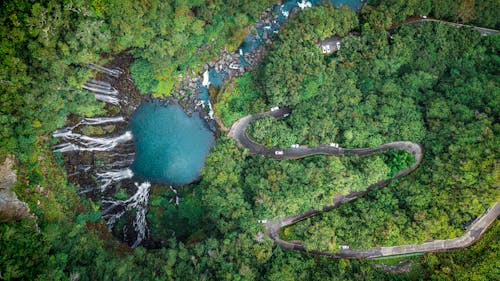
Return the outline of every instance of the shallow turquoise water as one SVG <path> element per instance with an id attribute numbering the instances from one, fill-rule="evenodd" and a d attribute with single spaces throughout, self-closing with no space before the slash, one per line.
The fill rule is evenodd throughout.
<path id="1" fill-rule="evenodd" d="M 205 121 L 195 113 L 192 117 L 187 116 L 179 106 L 173 105 L 163 106 L 157 103 L 148 102 L 141 105 L 133 115 L 130 125 L 134 138 L 136 153 L 132 169 L 137 179 L 177 185 L 190 183 L 198 178 L 206 156 L 210 148 L 214 143 L 214 137 L 212 133 L 206 126 Z"/>
<path id="2" fill-rule="evenodd" d="M 273 22 L 268 24 L 263 24 L 257 27 L 257 33 L 249 33 L 239 47 L 240 57 L 240 65 L 246 67 L 250 65 L 245 59 L 244 54 L 249 53 L 264 43 L 264 34 L 272 34 L 278 31 L 282 24 L 288 19 L 288 15 L 292 9 L 297 8 L 302 0 L 285 0 L 279 5 L 274 5 L 272 9 L 278 15 Z M 355 11 L 359 11 L 363 5 L 364 0 L 308 0 L 309 3 L 314 6 L 324 2 L 329 2 L 336 7 L 347 6 Z M 209 68 L 209 80 L 212 85 L 219 87 L 221 86 L 226 74 L 218 72 L 213 68 Z M 198 82 L 197 91 L 198 98 L 208 104 L 209 100 L 208 87 L 202 86 L 201 81 Z"/>

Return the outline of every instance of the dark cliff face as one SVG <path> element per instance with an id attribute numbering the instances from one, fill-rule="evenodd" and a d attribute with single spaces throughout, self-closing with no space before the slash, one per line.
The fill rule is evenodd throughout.
<path id="1" fill-rule="evenodd" d="M 16 195 L 11 189 L 17 181 L 16 172 L 12 168 L 14 161 L 14 156 L 8 156 L 5 160 L 0 166 L 0 221 L 13 220 L 19 220 L 23 218 L 32 216 L 30 212 L 29 208 L 27 204 L 19 200 Z"/>

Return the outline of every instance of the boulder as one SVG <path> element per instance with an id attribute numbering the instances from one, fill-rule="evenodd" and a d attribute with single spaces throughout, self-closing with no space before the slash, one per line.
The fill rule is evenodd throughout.
<path id="1" fill-rule="evenodd" d="M 34 217 L 30 212 L 28 205 L 18 199 L 15 193 L 11 190 L 15 184 L 17 180 L 16 172 L 12 168 L 14 161 L 14 156 L 8 156 L 5 160 L 0 166 L 0 221 L 11 220 L 19 220 L 26 217 Z"/>

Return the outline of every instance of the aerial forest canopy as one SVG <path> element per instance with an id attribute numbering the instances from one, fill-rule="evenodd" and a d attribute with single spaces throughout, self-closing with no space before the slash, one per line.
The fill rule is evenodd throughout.
<path id="1" fill-rule="evenodd" d="M 329 204 L 333 196 L 361 190 L 410 166 L 415 159 L 406 152 L 390 151 L 369 157 L 312 156 L 304 159 L 279 161 L 252 154 L 221 133 L 205 162 L 201 181 L 186 187 L 179 207 L 169 203 L 170 191 L 159 185 L 152 188 L 148 217 L 151 238 L 157 249 L 130 248 L 111 235 L 100 216 L 99 205 L 79 194 L 67 178 L 60 155 L 50 151 L 55 142 L 50 133 L 70 120 L 113 112 L 80 87 L 94 74 L 86 68 L 87 63 L 106 63 L 116 54 L 127 52 L 135 58 L 129 71 L 140 92 L 158 97 L 175 96 L 174 85 L 181 76 L 203 71 L 203 65 L 217 57 L 224 47 L 235 52 L 250 28 L 276 1 L 203 1 L 37 1 L 19 0 L 0 3 L 0 165 L 7 157 L 16 156 L 17 181 L 13 188 L 20 200 L 27 203 L 33 215 L 17 222 L 0 216 L 0 280 L 494 280 L 499 278 L 499 225 L 496 221 L 476 245 L 454 252 L 428 254 L 410 258 L 413 271 L 398 274 L 380 270 L 377 261 L 332 259 L 283 250 L 267 237 L 261 220 L 285 217 Z M 349 148 L 374 147 L 387 142 L 402 140 L 420 143 L 425 151 L 424 161 L 414 173 L 341 207 L 282 229 L 282 239 L 301 241 L 307 249 L 337 251 L 342 244 L 358 250 L 379 246 L 415 244 L 434 239 L 446 239 L 462 235 L 469 224 L 500 198 L 498 183 L 500 72 L 500 35 L 483 36 L 473 28 L 459 28 L 440 23 L 402 24 L 410 17 L 426 16 L 499 30 L 499 1 L 438 0 L 432 1 L 371 0 L 358 12 L 323 4 L 293 13 L 267 48 L 264 60 L 253 70 L 211 91 L 216 115 L 227 128 L 239 118 L 277 106 L 293 108 L 293 114 L 281 120 L 264 117 L 250 124 L 248 136 L 268 147 L 289 148 L 293 143 L 313 146 L 335 142 Z M 344 37 L 340 51 L 325 56 L 317 43 L 334 35 Z"/>

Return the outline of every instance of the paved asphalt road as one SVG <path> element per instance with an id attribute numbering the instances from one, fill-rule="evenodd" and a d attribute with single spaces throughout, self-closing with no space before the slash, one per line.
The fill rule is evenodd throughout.
<path id="1" fill-rule="evenodd" d="M 228 135 L 233 138 L 242 146 L 248 149 L 251 154 L 260 154 L 277 159 L 296 159 L 318 154 L 339 156 L 348 155 L 368 156 L 392 149 L 404 150 L 412 154 L 415 158 L 415 163 L 410 167 L 397 173 L 393 178 L 383 180 L 371 185 L 364 191 L 354 191 L 346 195 L 334 196 L 332 205 L 325 206 L 319 210 L 310 210 L 304 213 L 291 216 L 278 220 L 266 221 L 266 233 L 279 245 L 285 249 L 289 249 L 311 254 L 327 256 L 337 258 L 370 258 L 415 253 L 445 251 L 467 247 L 476 241 L 488 227 L 500 214 L 500 206 L 498 202 L 473 223 L 464 235 L 453 239 L 429 241 L 421 244 L 371 248 L 362 250 L 341 249 L 337 252 L 306 250 L 301 244 L 282 240 L 279 236 L 279 229 L 316 215 L 363 196 L 372 191 L 386 186 L 395 179 L 402 178 L 417 169 L 423 159 L 423 149 L 421 145 L 415 143 L 404 141 L 386 143 L 372 149 L 367 148 L 355 149 L 338 148 L 328 145 L 322 145 L 314 147 L 301 146 L 297 148 L 291 148 L 284 150 L 282 155 L 278 155 L 274 152 L 281 150 L 276 148 L 268 148 L 257 143 L 248 137 L 246 130 L 249 123 L 266 115 L 281 118 L 288 116 L 292 111 L 286 107 L 277 110 L 246 116 L 233 123 Z"/>

